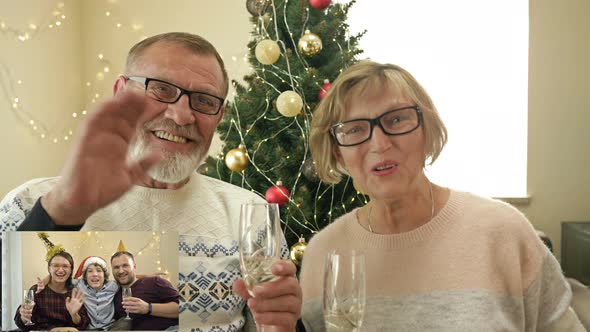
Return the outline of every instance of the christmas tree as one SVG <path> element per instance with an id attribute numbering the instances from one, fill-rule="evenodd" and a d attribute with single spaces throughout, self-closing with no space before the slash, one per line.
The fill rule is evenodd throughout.
<path id="1" fill-rule="evenodd" d="M 313 111 L 332 81 L 347 67 L 356 62 L 356 56 L 362 52 L 357 45 L 362 33 L 350 36 L 346 22 L 348 11 L 355 1 L 344 4 L 332 3 L 328 0 L 247 0 L 247 7 L 255 28 L 249 45 L 249 61 L 254 71 L 245 77 L 246 86 L 232 82 L 236 92 L 235 99 L 227 103 L 224 118 L 218 127 L 218 132 L 224 143 L 223 153 L 216 157 L 209 157 L 206 166 L 201 168 L 201 172 L 258 193 L 269 201 L 281 204 L 281 219 L 288 244 L 293 245 L 302 236 L 307 239 L 341 215 L 366 202 L 366 198 L 354 188 L 352 180 L 345 179 L 335 186 L 321 182 L 316 174 L 308 142 Z"/>

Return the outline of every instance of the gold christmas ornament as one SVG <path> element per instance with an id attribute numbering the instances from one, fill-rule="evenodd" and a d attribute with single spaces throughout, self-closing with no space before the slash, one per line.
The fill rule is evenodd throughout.
<path id="1" fill-rule="evenodd" d="M 249 13 L 253 16 L 260 16 L 265 10 L 269 2 L 269 0 L 247 0 L 246 2 L 246 6 Z"/>
<path id="2" fill-rule="evenodd" d="M 257 45 L 255 49 L 255 56 L 259 62 L 265 65 L 269 65 L 273 64 L 277 61 L 280 56 L 280 49 L 278 44 L 274 41 L 269 39 L 261 40 Z"/>
<path id="3" fill-rule="evenodd" d="M 276 106 L 278 111 L 284 116 L 289 117 L 293 117 L 300 114 L 303 106 L 303 102 L 301 97 L 295 92 L 291 90 L 283 91 L 279 96 L 276 101 Z"/>
<path id="4" fill-rule="evenodd" d="M 196 170 L 196 172 L 200 174 L 207 175 L 209 169 L 208 168 L 208 164 L 204 163 L 203 162 Z"/>
<path id="5" fill-rule="evenodd" d="M 304 253 L 308 244 L 305 242 L 305 238 L 301 235 L 299 239 L 299 242 L 291 246 L 290 253 L 290 258 L 295 265 L 300 266 L 303 259 Z"/>
<path id="6" fill-rule="evenodd" d="M 240 172 L 248 166 L 249 162 L 249 158 L 245 149 L 244 145 L 240 144 L 239 147 L 231 150 L 226 154 L 225 159 L 226 166 L 232 171 L 236 172 Z"/>
<path id="7" fill-rule="evenodd" d="M 304 35 L 299 39 L 298 46 L 299 51 L 308 57 L 312 57 L 320 52 L 323 46 L 322 42 L 319 36 L 315 34 L 310 32 L 309 30 L 305 30 Z"/>

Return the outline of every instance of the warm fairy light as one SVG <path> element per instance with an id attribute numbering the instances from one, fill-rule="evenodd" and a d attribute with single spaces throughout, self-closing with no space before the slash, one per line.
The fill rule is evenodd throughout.
<path id="1" fill-rule="evenodd" d="M 100 98 L 100 94 L 96 93 L 95 96 L 95 98 Z"/>
<path id="2" fill-rule="evenodd" d="M 104 57 L 105 56 L 101 53 L 102 54 L 98 54 L 98 59 L 102 60 Z"/>
<path id="3" fill-rule="evenodd" d="M 105 66 L 103 69 L 104 72 L 107 73 L 111 70 L 110 69 L 108 66 Z"/>
<path id="4" fill-rule="evenodd" d="M 23 84 L 22 83 L 22 80 L 18 80 L 17 83 L 19 85 Z"/>
<path id="5" fill-rule="evenodd" d="M 64 136 L 64 140 L 67 141 L 69 137 L 68 136 Z"/>
<path id="6" fill-rule="evenodd" d="M 34 120 L 30 120 L 29 123 L 30 125 L 34 125 L 35 121 Z"/>
<path id="7" fill-rule="evenodd" d="M 84 109 L 82 112 L 82 115 L 86 115 L 87 113 L 86 109 L 85 111 Z"/>
<path id="8" fill-rule="evenodd" d="M 91 86 L 91 82 L 87 82 L 84 84 L 88 87 Z"/>
<path id="9" fill-rule="evenodd" d="M 19 102 L 19 98 L 17 97 L 15 97 L 14 100 L 15 103 L 18 103 Z"/>
<path id="10" fill-rule="evenodd" d="M 45 138 L 45 134 L 41 134 L 41 138 L 44 139 Z"/>
<path id="11" fill-rule="evenodd" d="M 53 141 L 53 143 L 58 143 L 58 139 L 56 138 L 54 138 Z"/>
<path id="12" fill-rule="evenodd" d="M 121 23 L 117 23 L 116 26 L 117 28 L 121 28 L 122 24 Z"/>
<path id="13" fill-rule="evenodd" d="M 105 14 L 108 18 L 111 14 L 108 10 L 106 13 L 105 11 Z"/>
<path id="14" fill-rule="evenodd" d="M 38 27 L 34 24 L 29 24 L 29 28 L 32 30 L 36 30 L 37 28 Z"/>
<path id="15" fill-rule="evenodd" d="M 56 21 L 55 24 L 57 26 L 61 26 L 61 22 L 60 21 Z"/>
<path id="16" fill-rule="evenodd" d="M 76 112 L 74 112 L 73 114 L 72 112 L 72 117 L 75 118 L 78 116 Z"/>
<path id="17" fill-rule="evenodd" d="M 37 130 L 37 126 L 33 126 L 33 130 Z"/>

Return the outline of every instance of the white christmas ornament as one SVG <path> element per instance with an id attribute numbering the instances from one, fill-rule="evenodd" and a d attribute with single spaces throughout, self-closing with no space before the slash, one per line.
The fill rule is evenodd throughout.
<path id="1" fill-rule="evenodd" d="M 280 50 L 279 45 L 275 41 L 268 39 L 259 42 L 255 49 L 255 55 L 258 61 L 263 64 L 268 65 L 274 64 L 280 56 Z"/>
<path id="2" fill-rule="evenodd" d="M 277 99 L 276 104 L 278 111 L 284 116 L 289 117 L 293 117 L 301 113 L 302 107 L 303 107 L 303 103 L 302 99 L 299 94 L 291 90 L 288 90 L 281 93 Z"/>

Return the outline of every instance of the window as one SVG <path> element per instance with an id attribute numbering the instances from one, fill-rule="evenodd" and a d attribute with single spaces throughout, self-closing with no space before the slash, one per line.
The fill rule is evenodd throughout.
<path id="1" fill-rule="evenodd" d="M 442 154 L 432 167 L 428 168 L 427 175 L 438 184 L 493 197 L 526 197 L 528 81 L 528 1 L 514 0 L 483 1 L 463 0 L 438 1 L 434 0 L 390 1 L 359 1 L 350 9 L 348 22 L 352 34 L 367 29 L 367 34 L 361 39 L 360 46 L 365 52 L 362 56 L 381 62 L 393 63 L 404 67 L 421 83 L 431 96 L 449 132 L 449 141 Z"/>

